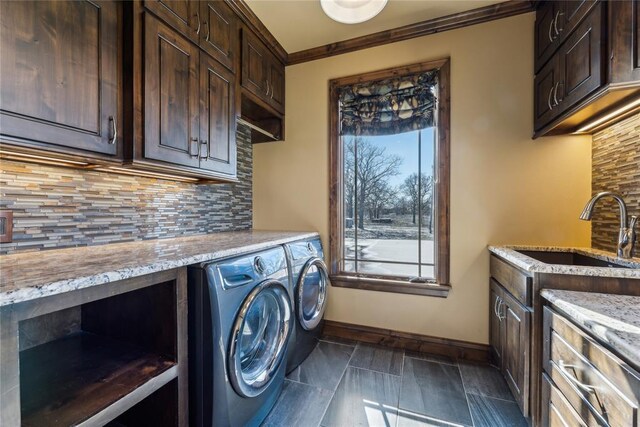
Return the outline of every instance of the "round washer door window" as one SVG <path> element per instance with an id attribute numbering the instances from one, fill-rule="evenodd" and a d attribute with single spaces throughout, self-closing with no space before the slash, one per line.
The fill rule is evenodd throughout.
<path id="1" fill-rule="evenodd" d="M 313 330 L 318 326 L 322 319 L 326 307 L 327 297 L 327 292 L 329 284 L 329 275 L 324 261 L 320 258 L 315 257 L 309 260 L 302 269 L 298 283 L 296 300 L 297 308 L 297 314 L 299 322 L 305 330 Z"/>
<path id="2" fill-rule="evenodd" d="M 259 395 L 271 382 L 285 354 L 285 348 L 291 329 L 291 306 L 286 288 L 280 281 L 268 280 L 263 282 L 251 291 L 243 303 L 233 327 L 228 358 L 230 377 L 233 386 L 237 393 L 245 397 L 253 397 Z"/>

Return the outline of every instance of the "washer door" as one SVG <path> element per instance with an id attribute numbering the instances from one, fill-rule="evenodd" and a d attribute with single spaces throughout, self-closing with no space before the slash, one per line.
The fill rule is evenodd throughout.
<path id="1" fill-rule="evenodd" d="M 244 397 L 255 397 L 267 388 L 274 376 L 285 354 L 285 347 L 291 331 L 291 306 L 286 288 L 281 282 L 274 280 L 266 280 L 254 288 L 242 304 L 232 330 L 228 359 L 229 376 L 232 384 L 237 393 Z"/>
<path id="2" fill-rule="evenodd" d="M 300 273 L 297 289 L 296 301 L 297 309 L 297 316 L 300 324 L 306 330 L 312 330 L 316 328 L 322 320 L 326 306 L 328 286 L 330 285 L 328 270 L 322 258 L 314 257 L 307 262 Z"/>

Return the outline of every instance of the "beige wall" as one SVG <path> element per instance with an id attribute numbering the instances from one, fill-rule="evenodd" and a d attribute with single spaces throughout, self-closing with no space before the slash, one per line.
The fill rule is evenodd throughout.
<path id="1" fill-rule="evenodd" d="M 445 299 L 339 288 L 332 288 L 327 315 L 328 319 L 475 342 L 488 343 L 488 253 L 485 246 L 491 243 L 589 246 L 589 224 L 578 220 L 578 214 L 590 195 L 591 137 L 559 137 L 531 140 L 532 128 L 533 29 L 534 15 L 530 13 L 510 18 L 289 67 L 286 71 L 286 142 L 254 145 L 254 229 L 319 230 L 327 247 L 328 229 L 328 81 L 333 78 L 446 57 L 451 57 L 451 142 L 452 146 L 451 203 L 451 294 Z"/>

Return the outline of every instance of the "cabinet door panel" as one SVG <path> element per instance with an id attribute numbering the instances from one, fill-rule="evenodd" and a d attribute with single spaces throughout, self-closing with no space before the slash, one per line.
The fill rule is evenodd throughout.
<path id="1" fill-rule="evenodd" d="M 503 352 L 501 336 L 501 322 L 498 314 L 498 310 L 501 299 L 500 298 L 500 294 L 502 293 L 497 285 L 492 280 L 490 294 L 490 310 L 489 314 L 490 320 L 490 344 L 492 360 L 498 367 L 502 367 L 502 354 Z"/>
<path id="2" fill-rule="evenodd" d="M 559 84 L 557 98 L 561 112 L 573 106 L 578 102 L 593 92 L 604 84 L 604 77 L 602 56 L 603 50 L 602 42 L 603 38 L 602 31 L 602 4 L 599 4 L 562 46 L 558 54 L 563 72 L 563 77 Z"/>
<path id="3" fill-rule="evenodd" d="M 200 32 L 200 46 L 208 53 L 229 69 L 234 71 L 236 67 L 236 56 L 238 40 L 237 25 L 237 20 L 232 10 L 222 1 L 206 1 L 200 3 L 202 24 L 204 26 Z"/>
<path id="4" fill-rule="evenodd" d="M 242 86 L 259 97 L 265 98 L 267 93 L 268 67 L 268 53 L 263 43 L 261 42 L 247 30 L 243 30 L 242 35 L 243 44 L 242 53 Z"/>
<path id="5" fill-rule="evenodd" d="M 640 2 L 636 1 L 616 1 L 609 3 L 609 8 L 610 16 L 609 20 L 611 27 L 609 30 L 611 47 L 610 64 L 610 82 L 614 84 L 619 83 L 640 82 Z"/>
<path id="6" fill-rule="evenodd" d="M 183 35 L 187 37 L 194 42 L 198 42 L 198 36 L 196 32 L 198 24 L 198 12 L 199 2 L 195 0 L 145 0 L 143 5 Z"/>
<path id="7" fill-rule="evenodd" d="M 236 141 L 234 76 L 214 60 L 203 53 L 201 57 L 200 75 L 201 83 L 200 92 L 201 100 L 200 137 L 202 142 L 200 168 L 235 176 L 236 172 Z"/>
<path id="8" fill-rule="evenodd" d="M 10 1 L 0 3 L 0 49 L 2 53 L 0 85 L 1 89 L 0 106 L 2 112 L 0 133 L 13 137 L 107 154 L 117 154 L 117 144 L 113 143 L 113 127 L 119 123 L 118 93 L 119 83 L 118 58 L 118 6 L 112 2 L 96 2 Z"/>
<path id="9" fill-rule="evenodd" d="M 551 57 L 557 46 L 555 42 L 557 36 L 554 31 L 554 20 L 559 9 L 559 4 L 554 1 L 549 1 L 544 3 L 536 13 L 535 32 L 535 70 L 537 73 L 540 69 Z"/>
<path id="10" fill-rule="evenodd" d="M 529 393 L 529 368 L 530 346 L 530 312 L 523 307 L 513 298 L 509 295 L 505 293 L 503 297 L 504 303 L 502 326 L 503 330 L 503 371 L 508 384 L 522 411 L 526 415 L 528 415 Z"/>
<path id="11" fill-rule="evenodd" d="M 278 112 L 284 113 L 284 104 L 285 100 L 284 95 L 284 81 L 285 83 L 284 67 L 274 56 L 270 64 L 269 76 L 270 82 L 270 93 L 269 98 L 272 105 Z"/>
<path id="12" fill-rule="evenodd" d="M 534 127 L 537 131 L 552 121 L 557 115 L 557 103 L 554 99 L 554 90 L 561 79 L 561 74 L 560 65 L 557 56 L 554 56 L 535 77 L 534 82 Z"/>
<path id="13" fill-rule="evenodd" d="M 175 31 L 151 16 L 145 15 L 145 64 L 144 68 L 145 130 L 144 157 L 187 166 L 198 166 L 199 131 L 198 126 L 199 102 L 197 77 L 199 54 L 198 48 L 182 37 Z"/>

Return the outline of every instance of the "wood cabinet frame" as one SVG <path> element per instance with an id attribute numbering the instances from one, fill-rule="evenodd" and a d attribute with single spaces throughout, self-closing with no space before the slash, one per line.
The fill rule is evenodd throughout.
<path id="1" fill-rule="evenodd" d="M 20 391 L 19 332 L 19 322 L 39 316 L 124 294 L 170 281 L 174 282 L 175 296 L 176 348 L 175 352 L 176 364 L 172 368 L 153 378 L 130 394 L 117 399 L 85 421 L 104 424 L 115 418 L 161 387 L 174 379 L 178 380 L 178 426 L 188 426 L 188 393 L 187 336 L 187 268 L 180 268 L 113 282 L 6 306 L 0 307 L 0 339 L 2 343 L 0 352 L 0 424 L 9 426 L 20 425 L 21 416 Z"/>

